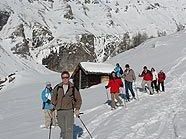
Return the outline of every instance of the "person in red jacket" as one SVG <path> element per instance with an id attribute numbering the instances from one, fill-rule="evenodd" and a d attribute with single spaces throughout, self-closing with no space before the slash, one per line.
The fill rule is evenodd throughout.
<path id="1" fill-rule="evenodd" d="M 123 87 L 123 83 L 121 79 L 122 78 L 118 78 L 115 73 L 116 72 L 112 72 L 107 86 L 105 86 L 106 90 L 108 88 L 110 88 L 111 98 L 112 103 L 111 104 L 112 109 L 116 109 L 115 98 L 117 101 L 118 103 L 119 101 L 120 106 L 124 105 L 121 103 L 123 103 L 121 99 L 119 98 L 120 88 L 121 87 Z"/>
<path id="2" fill-rule="evenodd" d="M 162 88 L 163 93 L 165 90 L 164 85 L 164 81 L 166 77 L 165 72 L 164 74 L 163 70 L 159 70 L 161 71 L 158 73 L 158 88 L 160 91 L 160 84 Z"/>
<path id="3" fill-rule="evenodd" d="M 153 95 L 153 91 L 151 85 L 151 81 L 152 83 L 153 78 L 152 74 L 150 70 L 149 71 L 145 65 L 143 68 L 143 69 L 142 73 L 138 76 L 141 77 L 143 77 L 142 83 L 141 83 L 143 91 L 145 91 L 145 86 L 146 84 L 150 92 L 150 95 Z"/>

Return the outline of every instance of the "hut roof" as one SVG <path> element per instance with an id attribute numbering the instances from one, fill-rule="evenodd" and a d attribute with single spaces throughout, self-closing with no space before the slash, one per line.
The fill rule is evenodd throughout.
<path id="1" fill-rule="evenodd" d="M 107 74 L 111 73 L 114 69 L 114 66 L 112 64 L 102 63 L 87 62 L 81 62 L 80 65 L 83 70 L 88 73 L 102 73 Z"/>
<path id="2" fill-rule="evenodd" d="M 71 78 L 74 78 L 74 76 L 80 68 L 81 69 L 86 73 L 84 74 L 104 74 L 108 75 L 109 74 L 113 71 L 114 71 L 114 66 L 112 64 L 102 63 L 86 62 L 81 62 L 76 68 L 72 74 Z"/>

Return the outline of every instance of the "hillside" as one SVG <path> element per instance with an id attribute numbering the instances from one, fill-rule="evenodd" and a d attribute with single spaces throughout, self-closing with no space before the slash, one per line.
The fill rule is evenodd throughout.
<path id="1" fill-rule="evenodd" d="M 186 32 L 184 31 L 169 36 L 153 39 L 148 41 L 136 48 L 118 55 L 109 61 L 106 61 L 114 64 L 118 62 L 123 66 L 128 62 L 137 74 L 142 71 L 142 66 L 147 65 L 150 69 L 152 66 L 158 70 L 162 69 L 166 72 L 167 76 L 165 87 L 166 91 L 165 93 L 155 94 L 152 96 L 138 92 L 140 100 L 127 103 L 127 108 L 129 109 L 122 108 L 111 111 L 108 105 L 104 104 L 107 100 L 106 95 L 106 91 L 103 84 L 98 85 L 87 89 L 81 90 L 83 101 L 83 103 L 81 111 L 84 113 L 81 117 L 85 123 L 95 139 L 170 139 L 174 138 L 185 139 L 186 137 L 185 131 L 186 127 L 185 123 L 186 113 L 185 109 L 186 109 L 185 93 L 186 89 L 186 67 L 185 42 Z M 16 139 L 46 139 L 48 136 L 48 130 L 40 129 L 39 127 L 42 122 L 41 104 L 40 97 L 40 93 L 45 84 L 46 81 L 51 81 L 53 86 L 61 80 L 57 77 L 60 75 L 49 74 L 46 76 L 37 74 L 38 80 L 33 81 L 35 72 L 29 71 L 26 76 L 22 76 L 8 88 L 5 88 L 0 94 L 0 138 L 5 139 L 13 138 Z M 88 139 L 89 135 L 78 119 L 75 120 L 75 135 L 74 139 Z M 52 129 L 52 138 L 59 138 L 59 128 Z M 140 87 L 141 79 L 137 78 L 137 87 Z"/>
<path id="2" fill-rule="evenodd" d="M 11 38 L 10 42 L 15 42 L 11 49 L 16 54 L 30 56 L 39 63 L 46 65 L 51 69 L 56 71 L 60 71 L 63 69 L 73 70 L 78 63 L 84 61 L 104 61 L 118 54 L 136 46 L 148 38 L 153 37 L 162 36 L 174 33 L 185 28 L 186 20 L 186 2 L 182 0 L 103 0 L 23 0 L 16 1 L 14 0 L 1 0 L 0 5 L 0 33 L 1 39 L 5 40 Z"/>

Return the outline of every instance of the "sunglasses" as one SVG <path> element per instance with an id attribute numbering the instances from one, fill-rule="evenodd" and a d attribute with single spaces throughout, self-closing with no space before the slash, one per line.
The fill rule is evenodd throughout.
<path id="1" fill-rule="evenodd" d="M 62 79 L 68 79 L 70 77 L 62 77 Z"/>

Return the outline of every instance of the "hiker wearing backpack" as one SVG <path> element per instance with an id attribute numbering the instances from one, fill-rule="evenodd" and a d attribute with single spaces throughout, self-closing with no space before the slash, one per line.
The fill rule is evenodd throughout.
<path id="1" fill-rule="evenodd" d="M 145 86 L 146 84 L 150 92 L 150 95 L 153 95 L 152 86 L 151 88 L 151 83 L 153 78 L 152 74 L 150 70 L 149 71 L 145 65 L 143 68 L 143 69 L 142 73 L 138 76 L 141 77 L 143 77 L 142 83 L 141 83 L 143 91 L 146 92 Z"/>
<path id="2" fill-rule="evenodd" d="M 115 68 L 114 71 L 116 74 L 116 76 L 120 78 L 123 74 L 123 71 L 120 65 L 118 64 L 120 63 L 117 63 Z"/>
<path id="3" fill-rule="evenodd" d="M 151 86 L 154 93 L 154 91 L 155 89 L 158 94 L 158 87 L 157 83 L 158 75 L 154 68 L 151 68 L 151 72 L 153 77 L 151 84 Z"/>
<path id="4" fill-rule="evenodd" d="M 43 103 L 42 104 L 42 108 L 44 112 L 44 125 L 41 125 L 41 128 L 50 128 L 50 125 L 52 121 L 52 127 L 56 126 L 56 118 L 55 111 L 53 111 L 54 106 L 52 105 L 51 101 L 52 89 L 51 84 L 52 83 L 48 82 L 47 81 L 45 89 L 43 90 L 41 94 L 41 98 Z"/>
<path id="5" fill-rule="evenodd" d="M 108 88 L 110 88 L 111 98 L 112 103 L 111 104 L 112 110 L 115 109 L 116 109 L 116 105 L 115 100 L 116 99 L 120 106 L 123 106 L 123 102 L 122 101 L 119 97 L 120 89 L 120 87 L 123 87 L 123 83 L 121 79 L 122 78 L 118 78 L 115 73 L 114 71 L 113 71 L 110 76 L 110 78 L 107 86 L 105 86 L 106 90 Z"/>
<path id="6" fill-rule="evenodd" d="M 54 103 L 54 107 L 57 111 L 57 116 L 58 124 L 61 130 L 60 137 L 64 139 L 73 139 L 73 133 L 74 115 L 77 117 L 78 117 L 80 113 L 79 111 L 82 103 L 82 101 L 80 93 L 75 87 L 69 80 L 70 79 L 70 75 L 68 71 L 63 71 L 61 74 L 61 76 L 62 82 L 56 85 L 53 91 L 52 100 L 53 105 Z"/>
<path id="7" fill-rule="evenodd" d="M 129 64 L 126 64 L 125 66 L 126 70 L 125 68 L 124 73 L 125 88 L 125 89 L 127 101 L 130 101 L 129 91 L 129 89 L 132 95 L 133 99 L 136 99 L 135 94 L 133 90 L 133 81 L 137 80 L 136 79 L 135 74 L 133 70 L 133 69 L 130 68 Z"/>
<path id="8" fill-rule="evenodd" d="M 164 74 L 163 70 L 159 70 L 161 71 L 158 73 L 158 88 L 160 91 L 160 84 L 162 88 L 163 93 L 165 91 L 164 84 L 164 82 L 166 78 L 165 72 Z"/>

